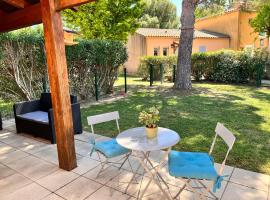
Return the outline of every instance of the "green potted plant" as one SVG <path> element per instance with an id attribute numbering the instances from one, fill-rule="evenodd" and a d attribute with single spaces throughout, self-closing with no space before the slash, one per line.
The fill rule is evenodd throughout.
<path id="1" fill-rule="evenodd" d="M 152 107 L 139 113 L 139 123 L 145 125 L 147 138 L 151 139 L 156 137 L 157 135 L 158 127 L 157 123 L 160 119 L 159 111 L 156 107 Z"/>

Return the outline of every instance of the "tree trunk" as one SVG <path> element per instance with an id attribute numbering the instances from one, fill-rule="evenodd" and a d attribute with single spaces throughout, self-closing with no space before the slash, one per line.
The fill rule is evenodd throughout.
<path id="1" fill-rule="evenodd" d="M 181 25 L 181 30 L 179 44 L 178 54 L 178 58 L 176 74 L 176 78 L 174 87 L 177 89 L 184 90 L 188 90 L 192 88 L 191 77 L 191 63 L 192 47 L 194 31 L 195 16 L 194 14 L 196 6 L 196 4 L 194 0 L 183 0 L 182 4 Z"/>

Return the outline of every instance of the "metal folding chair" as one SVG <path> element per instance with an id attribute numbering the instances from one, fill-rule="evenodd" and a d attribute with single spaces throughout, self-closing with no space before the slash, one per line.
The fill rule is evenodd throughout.
<path id="1" fill-rule="evenodd" d="M 109 140 L 96 142 L 94 136 L 94 125 L 115 120 L 118 131 L 118 133 L 120 133 L 120 129 L 118 119 L 119 121 L 119 113 L 120 112 L 116 111 L 114 112 L 106 113 L 87 117 L 88 125 L 90 125 L 92 131 L 93 137 L 90 138 L 89 142 L 92 146 L 91 153 L 90 151 L 90 156 L 92 156 L 92 154 L 95 150 L 97 152 L 98 158 L 101 164 L 101 168 L 96 177 L 97 177 L 105 170 L 110 166 L 112 166 L 112 165 L 116 167 L 120 170 L 127 161 L 128 161 L 129 164 L 133 172 L 133 170 L 129 160 L 129 156 L 131 155 L 131 151 L 121 146 L 117 143 L 115 138 L 113 138 L 109 139 Z M 119 160 L 115 161 L 110 160 L 117 157 L 121 157 Z M 100 158 L 104 157 L 105 161 Z"/>
<path id="2" fill-rule="evenodd" d="M 223 179 L 223 173 L 225 166 L 226 161 L 230 151 L 232 148 L 235 141 L 235 137 L 222 123 L 217 123 L 215 131 L 216 133 L 212 144 L 209 153 L 195 152 L 183 152 L 171 151 L 169 155 L 169 159 L 168 166 L 170 175 L 180 179 L 184 182 L 184 185 L 175 196 L 176 199 L 186 187 L 187 188 L 194 192 L 196 196 L 200 199 L 207 198 L 209 195 L 217 200 L 219 198 L 213 193 L 221 187 L 221 183 Z M 226 155 L 223 161 L 219 172 L 216 171 L 214 165 L 214 160 L 211 156 L 213 150 L 216 142 L 217 136 L 221 137 L 228 147 Z M 203 183 L 203 180 L 213 181 L 213 191 Z"/>

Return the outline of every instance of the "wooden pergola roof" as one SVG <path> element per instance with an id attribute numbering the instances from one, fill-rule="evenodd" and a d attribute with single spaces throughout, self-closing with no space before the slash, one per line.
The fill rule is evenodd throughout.
<path id="1" fill-rule="evenodd" d="M 41 23 L 43 23 L 44 31 L 45 44 L 47 63 L 54 114 L 57 146 L 58 153 L 59 167 L 66 170 L 72 170 L 77 166 L 74 142 L 73 128 L 71 108 L 68 77 L 65 50 L 64 35 L 60 11 L 67 8 L 73 8 L 82 4 L 94 1 L 95 0 L 0 0 L 0 33 L 10 31 L 29 26 Z"/>

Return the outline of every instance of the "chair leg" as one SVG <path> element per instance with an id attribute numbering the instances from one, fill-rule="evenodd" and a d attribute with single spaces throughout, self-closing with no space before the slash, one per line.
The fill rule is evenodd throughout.
<path id="1" fill-rule="evenodd" d="M 210 188 L 205 185 L 202 181 L 198 180 L 198 183 L 202 185 L 205 191 L 206 190 L 210 195 L 211 193 L 211 196 L 217 200 L 219 199 L 211 190 Z"/>
<path id="2" fill-rule="evenodd" d="M 186 187 L 188 185 L 185 183 L 183 187 L 182 185 L 182 187 L 179 191 L 174 197 L 173 199 L 176 199 L 182 192 Z M 190 182 L 190 180 L 187 181 Z"/>
<path id="3" fill-rule="evenodd" d="M 123 166 L 129 158 L 129 156 L 132 154 L 130 153 L 126 154 L 126 156 L 124 158 L 124 160 L 118 169 L 121 170 Z"/>
<path id="4" fill-rule="evenodd" d="M 179 179 L 182 180 L 184 183 L 184 185 L 174 197 L 173 199 L 175 199 L 181 194 L 183 190 L 187 187 L 197 196 L 199 197 L 196 199 L 203 199 L 202 196 L 204 196 L 204 195 L 194 189 L 190 184 L 190 182 L 193 180 L 189 179 L 185 180 L 186 179 Z"/>

